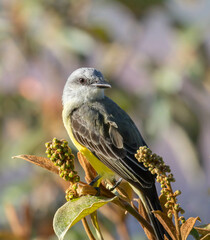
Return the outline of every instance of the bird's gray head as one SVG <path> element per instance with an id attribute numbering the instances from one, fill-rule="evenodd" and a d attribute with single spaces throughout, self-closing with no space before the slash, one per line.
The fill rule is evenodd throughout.
<path id="1" fill-rule="evenodd" d="M 80 68 L 76 70 L 69 76 L 69 77 L 65 85 L 63 93 L 62 101 L 64 107 L 68 102 L 69 108 L 71 104 L 71 108 L 76 107 L 85 102 L 93 100 L 100 99 L 104 97 L 104 89 L 106 88 L 110 88 L 111 86 L 110 84 L 106 82 L 101 72 L 100 72 L 93 68 Z"/>

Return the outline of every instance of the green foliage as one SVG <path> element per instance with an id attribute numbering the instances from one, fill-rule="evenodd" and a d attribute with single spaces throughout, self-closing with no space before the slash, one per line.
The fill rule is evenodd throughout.
<path id="1" fill-rule="evenodd" d="M 193 228 L 190 233 L 190 235 L 194 237 L 195 240 L 200 240 L 200 237 L 198 231 L 194 228 Z"/>
<path id="2" fill-rule="evenodd" d="M 75 224 L 83 218 L 88 215 L 96 211 L 96 210 L 109 202 L 111 202 L 117 198 L 118 197 L 116 197 L 109 199 L 103 197 L 87 195 L 70 201 L 66 203 L 60 208 L 57 211 L 54 217 L 53 223 L 53 227 L 55 232 L 59 239 L 59 240 L 63 240 L 68 230 Z"/>

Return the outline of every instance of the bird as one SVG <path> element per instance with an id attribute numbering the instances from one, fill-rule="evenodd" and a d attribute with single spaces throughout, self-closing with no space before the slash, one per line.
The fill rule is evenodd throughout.
<path id="1" fill-rule="evenodd" d="M 62 116 L 64 125 L 71 140 L 75 146 L 87 159 L 98 174 L 97 180 L 105 179 L 114 180 L 119 177 L 128 182 L 140 198 L 147 212 L 155 233 L 157 240 L 164 240 L 164 234 L 168 235 L 166 231 L 160 223 L 155 217 L 152 212 L 154 210 L 162 210 L 158 197 L 155 185 L 155 178 L 147 168 L 134 157 L 140 146 L 147 146 L 140 132 L 133 121 L 126 112 L 113 101 L 104 94 L 105 89 L 111 88 L 111 85 L 105 79 L 102 73 L 94 68 L 89 68 L 83 67 L 72 72 L 66 82 L 64 87 L 62 99 L 63 109 Z"/>

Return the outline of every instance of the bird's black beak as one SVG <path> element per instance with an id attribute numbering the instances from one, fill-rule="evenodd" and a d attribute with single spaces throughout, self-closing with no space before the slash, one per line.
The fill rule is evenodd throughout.
<path id="1" fill-rule="evenodd" d="M 91 84 L 93 86 L 99 88 L 111 88 L 111 85 L 103 79 L 104 80 L 100 80 Z"/>

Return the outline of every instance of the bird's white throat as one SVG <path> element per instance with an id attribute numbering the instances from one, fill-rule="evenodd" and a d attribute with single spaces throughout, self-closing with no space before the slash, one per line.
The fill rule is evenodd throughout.
<path id="1" fill-rule="evenodd" d="M 73 109 L 77 108 L 86 102 L 91 101 L 99 100 L 104 98 L 104 90 L 98 88 L 86 86 L 79 87 L 78 89 L 74 89 L 70 88 L 67 86 L 65 86 L 63 93 L 62 99 L 63 107 L 68 109 L 69 114 Z"/>

